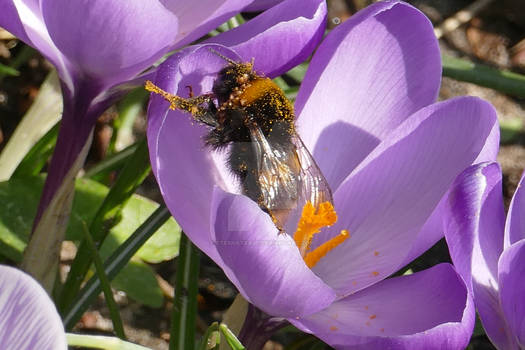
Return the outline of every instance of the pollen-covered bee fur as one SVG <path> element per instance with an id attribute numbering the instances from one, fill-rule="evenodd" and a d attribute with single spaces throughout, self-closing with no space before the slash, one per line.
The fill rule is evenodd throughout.
<path id="1" fill-rule="evenodd" d="M 293 106 L 284 93 L 270 78 L 256 72 L 253 68 L 253 62 L 241 63 L 232 60 L 213 50 L 211 51 L 226 60 L 226 66 L 219 71 L 210 93 L 195 97 L 184 98 L 170 94 L 148 81 L 146 85 L 146 89 L 162 96 L 170 103 L 170 108 L 190 113 L 194 119 L 210 128 L 204 139 L 204 144 L 214 150 L 223 150 L 228 146 L 228 164 L 231 171 L 239 180 L 244 194 L 256 202 L 265 211 L 269 214 L 278 228 L 282 228 L 290 211 L 296 208 L 301 198 L 303 202 L 322 200 L 331 200 L 331 193 L 322 174 L 296 132 Z"/>

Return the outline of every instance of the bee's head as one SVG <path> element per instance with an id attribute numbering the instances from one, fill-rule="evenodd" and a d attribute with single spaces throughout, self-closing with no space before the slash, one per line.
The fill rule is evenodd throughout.
<path id="1" fill-rule="evenodd" d="M 235 89 L 241 89 L 245 83 L 249 82 L 257 77 L 256 73 L 253 70 L 253 63 L 239 63 L 232 61 L 218 73 L 218 77 L 213 86 L 213 92 L 218 98 L 220 103 L 226 101 L 234 90 Z"/>

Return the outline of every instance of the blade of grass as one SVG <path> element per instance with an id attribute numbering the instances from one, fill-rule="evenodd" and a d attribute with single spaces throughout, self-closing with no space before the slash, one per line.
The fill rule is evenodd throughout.
<path id="1" fill-rule="evenodd" d="M 67 342 L 69 346 L 76 347 L 94 348 L 108 350 L 152 350 L 149 348 L 145 347 L 125 341 L 115 337 L 102 336 L 94 335 L 84 335 L 68 333 L 66 335 Z"/>
<path id="2" fill-rule="evenodd" d="M 303 80 L 309 65 L 309 62 L 305 62 L 291 69 L 287 72 L 286 71 L 285 75 L 293 79 L 298 83 L 301 83 Z"/>
<path id="3" fill-rule="evenodd" d="M 119 169 L 134 153 L 138 147 L 138 143 L 134 143 L 121 151 L 113 154 L 107 157 L 103 160 L 92 167 L 84 174 L 84 177 L 93 179 L 97 181 L 103 179 L 106 175 L 112 171 Z"/>
<path id="4" fill-rule="evenodd" d="M 60 123 L 57 123 L 38 141 L 35 144 L 22 160 L 12 175 L 14 177 L 23 177 L 38 175 L 44 166 L 45 166 L 53 151 L 55 146 Z"/>
<path id="5" fill-rule="evenodd" d="M 194 349 L 195 345 L 195 332 L 197 305 L 198 283 L 200 256 L 199 252 L 185 234 L 181 234 L 181 238 L 176 275 L 175 291 L 170 336 L 170 350 L 187 350 Z"/>
<path id="6" fill-rule="evenodd" d="M 24 46 L 17 55 L 12 61 L 9 67 L 16 70 L 20 67 L 32 57 L 36 52 L 36 50 L 31 47 L 27 45 L 24 45 Z M 10 75 L 5 72 L 0 72 L 0 82 L 2 81 L 5 76 Z"/>
<path id="7" fill-rule="evenodd" d="M 44 135 L 56 124 L 61 117 L 62 109 L 62 97 L 58 77 L 55 71 L 51 71 L 48 75 L 41 87 L 39 92 L 34 102 L 21 121 L 5 146 L 0 156 L 0 181 L 8 180 L 27 153 L 33 146 Z"/>
<path id="8" fill-rule="evenodd" d="M 484 65 L 478 64 L 465 60 L 448 56 L 443 56 L 442 60 L 443 64 L 443 75 L 458 80 L 472 83 L 497 90 L 501 92 L 519 97 L 525 97 L 525 76 L 505 70 L 500 70 Z"/>
<path id="9" fill-rule="evenodd" d="M 228 327 L 225 323 L 221 323 L 219 327 L 219 328 L 221 332 L 232 349 L 237 350 L 245 350 L 245 348 L 235 335 Z"/>
<path id="10" fill-rule="evenodd" d="M 272 80 L 283 90 L 287 90 L 286 89 L 290 88 L 290 87 L 283 78 L 279 77 L 277 77 Z"/>
<path id="11" fill-rule="evenodd" d="M 111 281 L 145 242 L 171 217 L 169 210 L 162 204 L 124 243 L 120 245 L 108 259 L 104 262 L 104 271 L 109 280 Z M 63 321 L 66 329 L 70 330 L 76 323 L 101 291 L 100 280 L 93 275 L 78 294 L 74 302 L 63 314 Z"/>
<path id="12" fill-rule="evenodd" d="M 228 20 L 227 23 L 229 31 L 230 30 L 235 28 L 239 26 L 243 23 L 244 23 L 244 19 L 240 16 L 236 15 Z"/>
<path id="13" fill-rule="evenodd" d="M 299 88 L 295 86 L 284 90 L 286 97 L 290 100 L 295 101 L 296 98 L 298 93 Z"/>
<path id="14" fill-rule="evenodd" d="M 149 156 L 146 139 L 143 139 L 139 144 L 136 150 L 124 167 L 116 182 L 109 192 L 90 225 L 89 231 L 93 233 L 93 239 L 97 248 L 100 247 L 112 227 L 119 221 L 122 208 L 149 173 L 151 169 L 149 162 Z M 78 252 L 72 264 L 71 269 L 66 280 L 59 302 L 60 310 L 63 311 L 74 301 L 87 272 L 92 261 L 90 253 L 86 247 L 86 243 L 82 242 L 79 247 Z"/>
<path id="15" fill-rule="evenodd" d="M 0 75 L 11 76 L 19 76 L 20 74 L 20 72 L 16 69 L 10 66 L 5 65 L 0 63 Z"/>
<path id="16" fill-rule="evenodd" d="M 88 249 L 92 255 L 95 267 L 96 273 L 99 279 L 106 301 L 107 305 L 116 335 L 121 339 L 126 340 L 123 324 L 119 314 L 118 307 L 113 297 L 110 283 L 104 271 L 104 267 L 88 228 L 86 224 L 83 221 L 84 230 L 80 230 L 84 233 L 84 238 Z"/>

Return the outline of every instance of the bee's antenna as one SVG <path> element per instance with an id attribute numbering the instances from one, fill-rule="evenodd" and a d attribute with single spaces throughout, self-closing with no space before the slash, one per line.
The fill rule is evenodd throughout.
<path id="1" fill-rule="evenodd" d="M 211 48 L 209 48 L 209 51 L 220 57 L 229 63 L 233 65 L 235 65 L 239 64 L 239 63 L 227 57 L 215 50 Z"/>

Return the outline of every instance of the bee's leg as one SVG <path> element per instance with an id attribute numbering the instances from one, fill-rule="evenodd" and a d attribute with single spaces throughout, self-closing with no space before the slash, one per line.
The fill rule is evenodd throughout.
<path id="1" fill-rule="evenodd" d="M 151 81 L 147 81 L 145 85 L 146 90 L 147 90 L 160 95 L 170 103 L 170 109 L 175 110 L 181 110 L 192 114 L 193 117 L 198 121 L 211 126 L 215 127 L 217 123 L 214 117 L 214 113 L 216 108 L 213 102 L 214 97 L 211 93 L 193 97 L 193 92 L 190 86 L 190 98 L 183 98 L 169 93 L 155 85 Z"/>
<path id="2" fill-rule="evenodd" d="M 192 98 L 194 97 L 193 90 L 191 85 L 187 85 L 186 87 L 189 91 L 189 97 Z"/>

